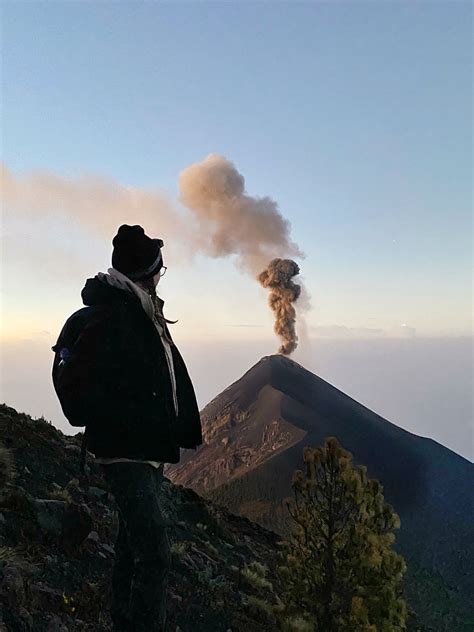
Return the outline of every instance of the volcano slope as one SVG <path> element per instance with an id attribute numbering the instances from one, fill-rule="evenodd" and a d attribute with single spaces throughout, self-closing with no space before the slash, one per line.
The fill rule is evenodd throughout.
<path id="1" fill-rule="evenodd" d="M 472 529 L 474 476 L 472 463 L 432 440 L 417 436 L 400 428 L 381 417 L 285 356 L 275 355 L 265 357 L 208 404 L 201 412 L 204 442 L 197 450 L 184 450 L 179 464 L 166 466 L 165 473 L 174 483 L 193 488 L 196 492 L 257 523 L 284 536 L 292 525 L 283 499 L 292 496 L 291 479 L 295 469 L 303 469 L 303 447 L 322 445 L 326 437 L 335 436 L 344 448 L 353 453 L 355 464 L 366 465 L 369 475 L 382 483 L 386 500 L 394 507 L 402 521 L 395 546 L 407 560 L 407 598 L 427 630 L 473 630 L 473 613 L 468 601 L 474 592 L 472 572 L 474 534 Z"/>

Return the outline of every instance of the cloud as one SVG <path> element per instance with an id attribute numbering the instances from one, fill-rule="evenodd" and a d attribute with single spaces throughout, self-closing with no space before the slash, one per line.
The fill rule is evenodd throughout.
<path id="1" fill-rule="evenodd" d="M 397 326 L 396 326 L 386 330 L 385 333 L 385 337 L 406 338 L 413 338 L 416 334 L 416 329 L 413 327 L 406 324 L 402 324 Z"/>
<path id="2" fill-rule="evenodd" d="M 16 177 L 4 163 L 0 163 L 1 179 L 1 194 L 6 216 L 14 210 L 32 217 L 50 214 L 73 218 L 79 221 L 93 233 L 111 239 L 115 233 L 118 223 L 124 223 L 131 220 L 135 223 L 142 221 L 153 231 L 176 230 L 175 222 L 180 218 L 165 193 L 158 190 L 146 190 L 122 185 L 112 180 L 92 174 L 83 174 L 74 180 L 43 170 L 38 170 L 21 177 Z"/>

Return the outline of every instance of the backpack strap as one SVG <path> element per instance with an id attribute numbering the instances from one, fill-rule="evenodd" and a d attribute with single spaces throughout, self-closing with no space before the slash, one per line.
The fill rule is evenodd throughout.
<path id="1" fill-rule="evenodd" d="M 81 447 L 80 468 L 81 475 L 85 475 L 85 469 L 87 454 L 87 448 L 89 440 L 88 431 L 88 426 L 86 425 L 84 429 L 84 435 L 82 441 Z"/>

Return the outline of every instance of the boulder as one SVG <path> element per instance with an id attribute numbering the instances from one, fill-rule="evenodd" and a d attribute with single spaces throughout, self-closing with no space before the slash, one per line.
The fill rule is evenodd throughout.
<path id="1" fill-rule="evenodd" d="M 62 525 L 62 542 L 65 552 L 74 553 L 87 537 L 93 527 L 93 521 L 90 510 L 84 503 L 78 504 L 73 502 L 68 504 L 64 514 Z"/>
<path id="2" fill-rule="evenodd" d="M 63 520 L 66 509 L 66 501 L 39 499 L 34 499 L 33 503 L 36 513 L 36 518 L 39 525 L 44 531 L 60 538 L 63 530 Z"/>

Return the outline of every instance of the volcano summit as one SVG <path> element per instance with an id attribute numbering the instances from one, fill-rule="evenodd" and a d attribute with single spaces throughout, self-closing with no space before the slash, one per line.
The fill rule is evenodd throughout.
<path id="1" fill-rule="evenodd" d="M 165 467 L 165 474 L 175 483 L 186 486 L 269 529 L 285 535 L 291 522 L 283 502 L 291 493 L 292 474 L 297 469 L 303 469 L 303 447 L 321 446 L 327 436 L 335 436 L 344 448 L 353 454 L 355 463 L 367 467 L 368 475 L 377 479 L 383 484 L 385 497 L 401 517 L 401 527 L 395 547 L 404 555 L 408 565 L 407 579 L 409 600 L 422 620 L 436 630 L 462 630 L 473 613 L 467 611 L 470 595 L 474 593 L 472 574 L 474 532 L 472 528 L 474 476 L 472 463 L 432 440 L 410 433 L 381 417 L 286 356 L 273 355 L 265 357 L 208 404 L 201 413 L 204 444 L 195 451 L 183 451 L 180 463 Z M 455 619 L 448 618 L 450 627 L 441 627 L 437 607 L 456 613 Z"/>

